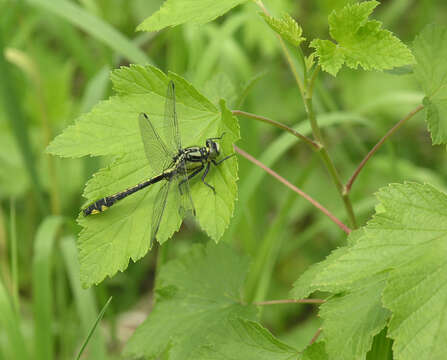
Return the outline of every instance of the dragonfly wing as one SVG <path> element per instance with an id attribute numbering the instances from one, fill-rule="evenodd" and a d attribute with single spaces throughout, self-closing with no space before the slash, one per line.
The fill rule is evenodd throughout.
<path id="1" fill-rule="evenodd" d="M 165 144 L 155 129 L 147 114 L 143 113 L 140 113 L 139 118 L 139 126 L 142 140 L 144 147 L 145 153 L 150 165 L 154 171 L 154 172 L 159 173 L 166 169 L 166 168 L 172 161 L 173 153 L 169 152 Z"/>
<path id="2" fill-rule="evenodd" d="M 179 174 L 177 177 L 177 183 L 179 198 L 180 207 L 179 208 L 179 212 L 182 217 L 189 211 L 191 211 L 195 217 L 196 214 L 194 204 L 192 198 L 190 189 L 188 176 L 186 168 L 185 163 L 179 164 Z"/>
<path id="3" fill-rule="evenodd" d="M 172 181 L 166 181 L 162 186 L 156 196 L 154 201 L 153 212 L 152 216 L 150 248 L 152 248 L 153 243 L 155 239 L 160 226 L 161 220 L 163 216 L 164 211 L 166 207 L 169 190 Z"/>
<path id="4" fill-rule="evenodd" d="M 165 109 L 164 118 L 164 123 L 165 137 L 168 147 L 168 151 L 175 153 L 182 149 L 181 140 L 178 122 L 176 109 L 175 86 L 173 81 L 171 80 L 168 85 L 166 97 Z"/>

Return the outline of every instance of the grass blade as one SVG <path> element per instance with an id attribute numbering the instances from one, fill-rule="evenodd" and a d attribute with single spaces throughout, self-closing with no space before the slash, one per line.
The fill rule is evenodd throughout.
<path id="1" fill-rule="evenodd" d="M 17 241 L 16 214 L 15 200 L 11 198 L 10 203 L 10 233 L 11 265 L 11 270 L 12 292 L 12 296 L 14 305 L 17 310 L 19 309 L 19 301 L 18 290 L 19 286 L 18 281 L 18 264 Z"/>
<path id="2" fill-rule="evenodd" d="M 51 259 L 54 249 L 54 244 L 63 219 L 59 216 L 50 216 L 45 219 L 39 227 L 37 233 L 34 245 L 33 272 L 33 305 L 35 325 L 35 359 L 50 360 L 54 358 L 54 342 L 52 329 L 53 321 L 53 299 L 54 293 L 52 285 L 51 273 L 52 263 Z"/>
<path id="3" fill-rule="evenodd" d="M 94 332 L 96 328 L 103 316 L 112 299 L 111 295 L 108 300 L 103 307 L 96 320 L 89 332 L 87 336 L 87 337 L 82 345 L 78 354 L 75 360 L 79 360 L 83 352 Z"/>
<path id="4" fill-rule="evenodd" d="M 12 77 L 11 64 L 5 60 L 5 49 L 3 37 L 3 28 L 0 28 L 0 72 L 2 76 L 0 83 L 0 97 L 3 102 L 3 107 L 11 129 L 23 158 L 25 167 L 29 175 L 32 184 L 34 188 L 40 209 L 43 214 L 47 213 L 47 207 L 43 197 L 43 191 L 36 167 L 33 154 L 31 148 L 31 144 L 28 132 L 28 128 L 16 90 L 16 85 L 13 81 Z"/>
<path id="5" fill-rule="evenodd" d="M 90 332 L 91 324 L 98 318 L 96 308 L 94 293 L 92 289 L 82 289 L 80 284 L 78 255 L 74 237 L 67 237 L 61 240 L 61 248 L 64 261 L 67 271 L 77 310 L 81 321 L 82 335 L 87 338 Z M 106 351 L 105 344 L 100 332 L 96 332 L 89 337 L 89 355 L 91 359 L 100 360 L 106 358 Z"/>
<path id="6" fill-rule="evenodd" d="M 27 349 L 25 340 L 20 328 L 20 322 L 4 286 L 2 281 L 0 279 L 0 333 L 2 336 L 0 339 L 0 347 L 2 351 L 2 355 L 7 359 L 16 359 L 25 360 L 30 359 Z"/>
<path id="7" fill-rule="evenodd" d="M 74 3 L 66 0 L 28 0 L 28 4 L 32 4 L 51 12 L 65 19 L 72 24 L 104 43 L 112 49 L 125 57 L 134 63 L 141 64 L 152 63 L 148 56 L 121 33 L 105 22 Z"/>

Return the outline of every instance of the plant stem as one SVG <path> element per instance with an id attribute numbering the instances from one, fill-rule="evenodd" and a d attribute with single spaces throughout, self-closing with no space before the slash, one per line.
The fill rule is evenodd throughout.
<path id="1" fill-rule="evenodd" d="M 393 135 L 399 128 L 416 114 L 421 111 L 425 107 L 422 105 L 420 105 L 409 113 L 389 130 L 380 140 L 370 151 L 364 158 L 359 165 L 347 183 L 344 190 L 344 194 L 349 194 L 353 184 L 359 174 L 370 158 L 374 155 L 387 139 Z"/>
<path id="2" fill-rule="evenodd" d="M 341 197 L 351 225 L 354 229 L 357 228 L 356 220 L 351 201 L 350 201 L 348 192 L 346 193 L 340 176 L 328 152 L 321 134 L 321 131 L 318 125 L 314 111 L 312 102 L 311 93 L 309 93 L 309 97 L 305 97 L 305 106 L 311 125 L 314 136 L 321 146 L 319 154 L 329 173 Z"/>
<path id="3" fill-rule="evenodd" d="M 272 300 L 268 301 L 254 302 L 253 304 L 258 306 L 265 305 L 281 304 L 298 303 L 318 304 L 326 303 L 325 302 L 325 300 L 321 299 L 298 299 L 300 300 L 292 299 L 285 299 L 283 300 Z"/>
<path id="4" fill-rule="evenodd" d="M 314 199 L 292 184 L 271 169 L 266 166 L 252 156 L 241 149 L 234 145 L 234 150 L 250 161 L 261 168 L 272 176 L 274 177 L 299 195 L 308 201 L 327 216 L 341 229 L 347 234 L 351 233 L 351 229 L 344 224 L 337 218 L 327 209 Z"/>
<path id="5" fill-rule="evenodd" d="M 293 135 L 304 141 L 306 144 L 310 146 L 313 151 L 317 151 L 320 150 L 321 146 L 320 144 L 305 136 L 299 133 L 286 125 L 271 119 L 265 117 L 250 113 L 239 110 L 231 110 L 232 114 L 237 115 L 246 116 L 244 117 L 255 119 L 272 125 L 287 131 Z"/>
<path id="6" fill-rule="evenodd" d="M 313 91 L 314 86 L 319 70 L 319 66 L 316 67 L 310 80 L 304 78 L 304 85 L 300 78 L 291 58 L 290 54 L 283 40 L 280 35 L 277 35 L 284 54 L 297 83 L 304 102 L 304 106 L 310 122 L 314 138 L 320 146 L 319 155 L 327 168 L 332 179 L 342 200 L 348 216 L 350 224 L 353 228 L 357 228 L 356 220 L 349 194 L 345 190 L 341 178 L 332 161 L 327 150 L 319 127 L 317 121 L 312 101 Z M 267 10 L 261 0 L 256 0 L 257 4 L 267 16 L 270 16 Z M 305 73 L 307 73 L 307 69 L 305 69 Z"/>
<path id="7" fill-rule="evenodd" d="M 310 345 L 312 345 L 318 338 L 322 331 L 322 328 L 318 328 L 318 329 L 312 338 L 309 344 Z"/>

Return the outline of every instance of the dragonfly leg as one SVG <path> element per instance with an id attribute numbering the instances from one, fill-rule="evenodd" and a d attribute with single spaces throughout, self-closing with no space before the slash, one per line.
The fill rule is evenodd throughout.
<path id="1" fill-rule="evenodd" d="M 230 158 L 235 155 L 234 152 L 233 154 L 229 155 L 222 159 L 221 160 L 217 161 L 213 159 L 212 160 L 213 164 L 216 165 L 216 166 L 220 164 L 224 161 Z"/>
<path id="2" fill-rule="evenodd" d="M 224 131 L 220 137 L 209 138 L 206 140 L 217 140 L 222 139 L 225 134 L 225 133 Z"/>
<path id="3" fill-rule="evenodd" d="M 208 162 L 204 172 L 202 176 L 202 182 L 207 186 L 212 189 L 212 190 L 214 193 L 216 192 L 214 187 L 206 182 L 205 179 L 209 171 L 211 163 L 209 162 Z"/>
<path id="4" fill-rule="evenodd" d="M 185 182 L 189 180 L 195 176 L 201 171 L 202 171 L 204 167 L 203 163 L 201 166 L 196 169 L 190 174 L 187 177 L 187 179 L 184 179 L 180 181 L 178 185 L 180 193 L 183 194 L 182 190 L 182 186 Z"/>

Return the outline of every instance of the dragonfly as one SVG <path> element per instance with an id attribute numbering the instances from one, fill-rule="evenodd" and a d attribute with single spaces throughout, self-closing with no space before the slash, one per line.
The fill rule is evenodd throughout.
<path id="1" fill-rule="evenodd" d="M 182 217 L 190 210 L 195 217 L 196 213 L 190 190 L 189 181 L 202 172 L 201 181 L 215 193 L 215 188 L 205 181 L 212 164 L 217 166 L 234 155 L 232 154 L 218 160 L 221 152 L 218 140 L 222 139 L 224 133 L 220 137 L 208 138 L 203 146 L 182 147 L 176 108 L 175 91 L 175 82 L 170 81 L 167 89 L 164 118 L 164 133 L 166 142 L 163 141 L 146 113 L 140 113 L 138 124 L 146 157 L 156 175 L 128 189 L 100 199 L 83 209 L 84 215 L 100 214 L 121 200 L 151 185 L 164 181 L 155 197 L 153 208 L 150 248 L 157 235 L 167 202 L 170 190 L 174 192 L 178 210 Z"/>

